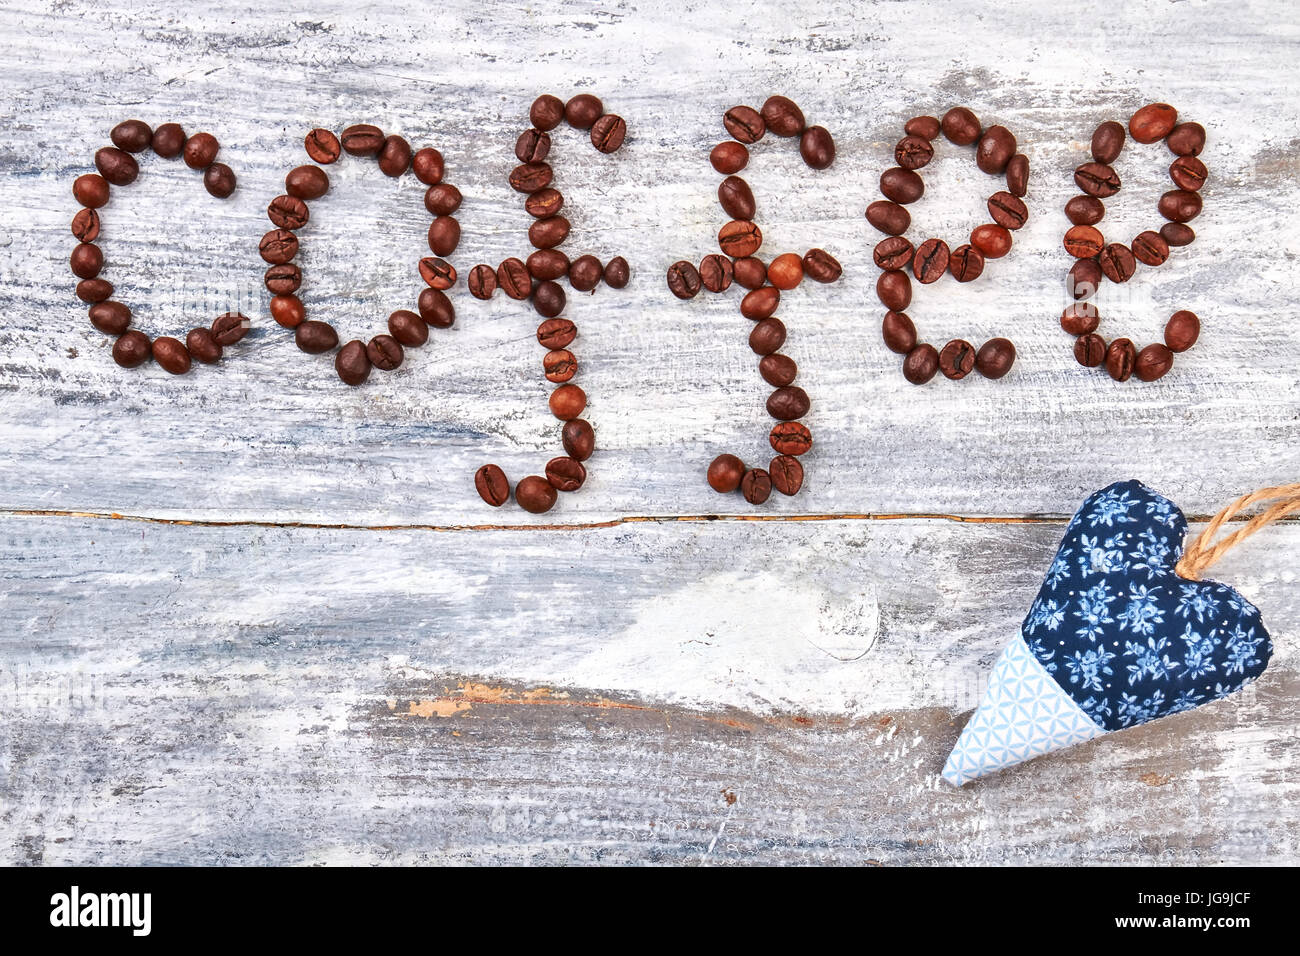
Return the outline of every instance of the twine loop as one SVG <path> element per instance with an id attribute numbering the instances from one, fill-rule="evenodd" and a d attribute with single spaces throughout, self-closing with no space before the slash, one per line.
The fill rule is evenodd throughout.
<path id="1" fill-rule="evenodd" d="M 1175 568 L 1176 573 L 1190 580 L 1200 580 L 1206 570 L 1244 540 L 1270 524 L 1300 510 L 1300 482 L 1261 489 L 1238 498 L 1218 512 L 1187 549 Z M 1243 511 L 1265 502 L 1270 504 L 1216 544 L 1210 544 L 1223 525 Z"/>

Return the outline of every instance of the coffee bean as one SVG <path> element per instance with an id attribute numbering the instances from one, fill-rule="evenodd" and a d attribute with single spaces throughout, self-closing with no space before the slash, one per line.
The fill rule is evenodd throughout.
<path id="1" fill-rule="evenodd" d="M 102 270 L 104 259 L 103 254 L 99 247 L 92 243 L 79 243 L 74 249 L 69 258 L 71 271 L 80 279 L 94 279 Z"/>
<path id="2" fill-rule="evenodd" d="M 151 128 L 142 121 L 133 119 L 124 121 L 116 125 L 110 133 L 110 139 L 117 147 L 131 153 L 138 153 L 148 148 L 151 144 L 153 134 Z"/>
<path id="3" fill-rule="evenodd" d="M 272 200 L 267 209 L 268 217 L 274 225 L 283 229 L 292 230 L 301 229 L 309 220 L 309 209 L 303 201 L 290 195 L 282 195 Z"/>
<path id="4" fill-rule="evenodd" d="M 614 289 L 622 289 L 628 284 L 630 277 L 630 268 L 625 258 L 621 256 L 615 256 L 604 267 L 603 280 L 607 286 Z"/>
<path id="5" fill-rule="evenodd" d="M 807 251 L 802 259 L 803 272 L 812 280 L 825 284 L 837 281 L 842 274 L 842 268 L 838 260 L 822 249 L 814 248 Z"/>
<path id="6" fill-rule="evenodd" d="M 762 232 L 754 223 L 741 220 L 733 220 L 723 226 L 718 235 L 719 245 L 722 252 L 734 258 L 743 258 L 753 255 L 762 244 Z"/>
<path id="7" fill-rule="evenodd" d="M 726 177 L 719 186 L 717 193 L 719 201 L 726 213 L 734 220 L 753 220 L 756 209 L 756 203 L 752 192 L 745 180 L 735 175 Z"/>
<path id="8" fill-rule="evenodd" d="M 970 343 L 960 339 L 955 339 L 948 342 L 939 353 L 939 368 L 941 373 L 950 380 L 959 380 L 965 377 L 974 368 L 976 351 Z"/>
<path id="9" fill-rule="evenodd" d="M 995 223 L 1007 229 L 1012 230 L 1021 228 L 1027 220 L 1028 212 L 1026 205 L 1018 198 L 1008 192 L 997 192 L 991 196 L 987 202 L 987 207 Z"/>
<path id="10" fill-rule="evenodd" d="M 454 324 L 455 318 L 454 306 L 444 292 L 430 287 L 422 290 L 417 299 L 417 308 L 420 316 L 426 324 L 435 328 L 449 328 Z"/>
<path id="11" fill-rule="evenodd" d="M 578 364 L 576 357 L 568 349 L 557 349 L 548 352 L 544 357 L 543 362 L 544 375 L 547 380 L 554 383 L 563 383 L 571 380 L 577 372 Z"/>
<path id="12" fill-rule="evenodd" d="M 1183 352 L 1191 348 L 1199 338 L 1200 328 L 1199 318 L 1192 311 L 1181 310 L 1174 313 L 1171 317 L 1165 328 L 1164 336 L 1166 345 L 1174 352 Z"/>
<path id="13" fill-rule="evenodd" d="M 173 375 L 187 374 L 192 365 L 191 355 L 185 345 L 178 339 L 171 337 L 159 337 L 152 342 L 152 354 L 154 359 L 164 370 Z"/>
<path id="14" fill-rule="evenodd" d="M 304 148 L 309 157 L 317 164 L 326 165 L 333 163 L 338 159 L 341 153 L 341 145 L 337 136 L 331 131 L 321 128 L 315 128 L 306 135 L 304 142 Z"/>
<path id="15" fill-rule="evenodd" d="M 1065 204 L 1065 214 L 1071 223 L 1077 225 L 1094 225 L 1102 220 L 1105 214 L 1104 204 L 1098 199 L 1092 196 L 1083 195 L 1074 197 Z"/>
<path id="16" fill-rule="evenodd" d="M 1137 259 L 1143 263 L 1152 266 L 1159 266 L 1167 260 L 1169 255 L 1169 244 L 1155 231 L 1145 231 L 1135 238 L 1131 245 L 1132 252 Z"/>
<path id="17" fill-rule="evenodd" d="M 539 249 L 551 249 L 561 244 L 568 236 L 570 229 L 570 224 L 566 217 L 554 216 L 549 218 L 535 220 L 530 226 L 528 231 L 530 243 Z"/>
<path id="18" fill-rule="evenodd" d="M 239 312 L 227 312 L 217 317 L 211 325 L 211 330 L 217 342 L 223 346 L 230 346 L 242 340 L 247 334 L 251 326 L 250 320 Z"/>
<path id="19" fill-rule="evenodd" d="M 929 344 L 917 344 L 905 357 L 903 363 L 903 373 L 906 380 L 914 385 L 921 385 L 930 381 L 939 370 L 939 356 L 937 350 Z"/>
<path id="20" fill-rule="evenodd" d="M 503 470 L 495 464 L 485 464 L 476 471 L 474 479 L 475 487 L 481 498 L 488 504 L 494 507 L 499 507 L 509 500 L 510 488 L 508 480 Z"/>
<path id="21" fill-rule="evenodd" d="M 981 127 L 978 119 L 972 111 L 963 107 L 956 107 L 949 110 L 941 120 L 941 130 L 950 141 L 959 146 L 965 146 L 974 143 L 981 137 Z"/>
<path id="22" fill-rule="evenodd" d="M 746 471 L 744 463 L 735 455 L 723 454 L 716 457 L 710 464 L 707 470 L 707 481 L 711 488 L 719 493 L 730 493 L 739 488 Z"/>
<path id="23" fill-rule="evenodd" d="M 913 322 L 906 313 L 890 310 L 885 313 L 881 328 L 883 341 L 889 349 L 898 354 L 906 355 L 916 347 L 917 341 L 917 333 Z"/>
<path id="24" fill-rule="evenodd" d="M 1076 300 L 1086 299 L 1096 293 L 1100 285 L 1103 274 L 1101 268 L 1094 259 L 1080 259 L 1073 265 L 1069 271 L 1066 284 L 1068 293 Z"/>
<path id="25" fill-rule="evenodd" d="M 344 129 L 340 138 L 342 147 L 349 154 L 355 156 L 376 156 L 384 146 L 385 136 L 379 128 L 368 124 L 357 124 Z"/>
<path id="26" fill-rule="evenodd" d="M 900 204 L 909 204 L 918 200 L 924 193 L 924 183 L 920 175 L 913 171 L 899 167 L 892 167 L 880 175 L 880 187 L 882 194 L 888 199 Z"/>
<path id="27" fill-rule="evenodd" d="M 515 496 L 517 503 L 526 511 L 536 514 L 541 514 L 550 510 L 557 501 L 557 492 L 546 479 L 538 476 L 528 476 L 521 480 L 516 487 Z"/>
<path id="28" fill-rule="evenodd" d="M 557 249 L 543 249 L 535 252 L 529 256 L 526 264 L 529 272 L 533 278 L 542 281 L 558 279 L 566 275 L 570 264 L 567 255 Z"/>
<path id="29" fill-rule="evenodd" d="M 1122 382 L 1131 377 L 1136 360 L 1136 349 L 1133 343 L 1127 338 L 1113 340 L 1105 351 L 1105 366 L 1108 373 L 1114 380 Z"/>
<path id="30" fill-rule="evenodd" d="M 601 100 L 593 95 L 584 93 L 576 95 L 569 100 L 565 106 L 564 115 L 567 122 L 576 129 L 590 129 L 595 122 L 603 115 L 604 109 Z"/>
<path id="31" fill-rule="evenodd" d="M 1097 163 L 1109 165 L 1117 159 L 1121 152 L 1126 140 L 1126 132 L 1123 125 L 1115 121 L 1106 121 L 1099 125 L 1094 132 L 1091 139 L 1091 151 L 1093 158 Z"/>
<path id="32" fill-rule="evenodd" d="M 702 259 L 698 268 L 701 285 L 710 292 L 717 293 L 723 292 L 732 284 L 734 272 L 731 260 L 724 256 L 717 254 L 709 254 Z M 673 282 L 670 275 L 670 289 Z"/>
<path id="33" fill-rule="evenodd" d="M 757 468 L 746 471 L 742 478 L 740 487 L 743 497 L 751 504 L 758 505 L 764 503 L 770 496 L 773 484 L 770 474 L 766 470 Z"/>
<path id="34" fill-rule="evenodd" d="M 776 95 L 767 98 L 761 109 L 761 115 L 767 129 L 775 135 L 783 137 L 792 137 L 800 135 L 806 126 L 805 118 L 799 107 L 787 97 Z"/>
<path id="35" fill-rule="evenodd" d="M 515 149 L 515 154 L 519 161 L 524 164 L 539 163 L 545 160 L 551 146 L 551 138 L 549 134 L 535 129 L 529 129 L 521 133 L 516 142 Z"/>
<path id="36" fill-rule="evenodd" d="M 210 329 L 200 327 L 189 330 L 185 342 L 185 346 L 191 356 L 206 364 L 213 364 L 221 359 L 224 349 L 214 336 Z"/>
<path id="37" fill-rule="evenodd" d="M 288 294 L 296 292 L 300 286 L 302 277 L 300 268 L 294 262 L 270 266 L 264 274 L 264 283 L 267 290 L 276 295 L 281 294 Z"/>
<path id="38" fill-rule="evenodd" d="M 461 233 L 461 228 L 457 219 L 449 215 L 435 217 L 431 223 L 427 233 L 427 240 L 430 250 L 438 256 L 443 257 L 453 254 L 458 245 Z"/>
<path id="39" fill-rule="evenodd" d="M 533 126 L 542 132 L 547 132 L 557 127 L 564 117 L 564 105 L 562 101 L 550 94 L 543 94 L 536 99 L 530 108 L 529 116 Z"/>
<path id="40" fill-rule="evenodd" d="M 734 141 L 725 141 L 716 145 L 710 152 L 710 161 L 714 169 L 721 174 L 730 175 L 741 171 L 748 164 L 749 152 L 745 146 Z"/>
<path id="41" fill-rule="evenodd" d="M 1026 195 L 1030 169 L 1027 157 L 1022 154 L 1016 154 L 1009 162 L 1006 169 L 1006 176 L 1007 190 L 1015 197 L 1022 198 Z"/>
<path id="42" fill-rule="evenodd" d="M 761 377 L 769 384 L 778 387 L 792 384 L 797 376 L 797 364 L 789 357 L 779 353 L 765 355 L 760 361 L 758 366 Z"/>
<path id="43" fill-rule="evenodd" d="M 317 166 L 307 165 L 297 167 L 286 174 L 285 185 L 286 192 L 291 196 L 303 200 L 314 200 L 321 197 L 329 190 L 329 180 L 327 174 Z"/>
<path id="44" fill-rule="evenodd" d="M 1183 190 L 1190 191 L 1197 191 L 1203 186 L 1209 172 L 1206 167 L 1197 157 L 1180 157 L 1174 161 L 1169 170 L 1171 178 L 1176 186 Z"/>
<path id="45" fill-rule="evenodd" d="M 289 262 L 296 256 L 299 246 L 297 238 L 293 232 L 283 229 L 275 229 L 264 234 L 259 243 L 259 252 L 264 261 L 273 264 L 281 264 Z"/>
<path id="46" fill-rule="evenodd" d="M 451 288 L 457 282 L 457 273 L 454 267 L 444 259 L 435 257 L 424 257 L 419 261 L 418 270 L 421 277 L 428 285 L 434 288 L 444 290 Z"/>
<path id="47" fill-rule="evenodd" d="M 756 354 L 763 355 L 769 355 L 779 350 L 785 342 L 787 335 L 786 328 L 779 318 L 769 317 L 756 323 L 751 330 L 749 337 L 749 345 Z"/>
<path id="48" fill-rule="evenodd" d="M 533 303 L 536 312 L 546 318 L 559 316 L 566 306 L 566 297 L 562 287 L 552 280 L 546 280 L 538 283 L 533 292 Z"/>
<path id="49" fill-rule="evenodd" d="M 335 369 L 340 379 L 349 386 L 359 386 L 368 379 L 372 366 L 367 354 L 366 345 L 359 340 L 352 340 L 344 345 L 335 356 Z"/>
<path id="50" fill-rule="evenodd" d="M 1079 166 L 1074 173 L 1074 181 L 1083 192 L 1093 197 L 1104 198 L 1111 196 L 1119 191 L 1121 184 L 1119 176 L 1110 166 L 1094 162 L 1090 162 Z"/>
<path id="51" fill-rule="evenodd" d="M 1136 271 L 1136 259 L 1128 247 L 1120 243 L 1111 243 L 1102 250 L 1098 257 L 1098 262 L 1104 275 L 1112 282 L 1121 283 L 1128 281 Z"/>
<path id="52" fill-rule="evenodd" d="M 906 267 L 911 263 L 915 251 L 911 243 L 905 238 L 901 236 L 889 236 L 879 242 L 873 249 L 873 261 L 880 269 L 901 269 Z"/>
<path id="53" fill-rule="evenodd" d="M 107 204 L 110 194 L 110 187 L 108 181 L 98 174 L 86 174 L 77 178 L 73 184 L 73 195 L 82 206 L 93 209 L 98 209 Z"/>
<path id="54" fill-rule="evenodd" d="M 426 185 L 435 185 L 442 181 L 445 171 L 445 163 L 441 153 L 436 149 L 427 147 L 419 150 L 413 155 L 411 168 L 418 180 Z"/>
<path id="55" fill-rule="evenodd" d="M 765 286 L 748 292 L 741 300 L 740 311 L 745 318 L 755 321 L 765 319 L 775 314 L 780 302 L 780 291 L 773 286 Z"/>
<path id="56" fill-rule="evenodd" d="M 1135 373 L 1139 379 L 1145 382 L 1154 381 L 1164 376 L 1172 368 L 1174 357 L 1173 352 L 1164 344 L 1155 343 L 1147 346 L 1138 353 L 1135 363 Z"/>
<path id="57" fill-rule="evenodd" d="M 410 166 L 412 158 L 412 150 L 408 142 L 400 136 L 390 134 L 386 138 L 378 156 L 378 164 L 381 170 L 385 175 L 395 178 L 404 174 Z"/>
<path id="58" fill-rule="evenodd" d="M 624 144 L 626 133 L 626 123 L 622 118 L 614 114 L 604 114 L 591 126 L 590 137 L 593 146 L 601 153 L 608 154 L 616 151 Z"/>
<path id="59" fill-rule="evenodd" d="M 524 262 L 514 257 L 504 260 L 497 268 L 497 281 L 499 286 L 506 295 L 512 299 L 519 300 L 526 299 L 532 292 L 532 278 Z"/>
<path id="60" fill-rule="evenodd" d="M 978 143 L 976 153 L 977 166 L 984 172 L 995 175 L 1003 173 L 1011 159 L 1016 153 L 1017 142 L 1015 137 L 1005 126 L 995 125 L 985 130 Z"/>
<path id="61" fill-rule="evenodd" d="M 80 242 L 92 242 L 100 235 L 101 221 L 98 213 L 94 209 L 82 208 L 74 215 L 71 226 L 72 233 Z"/>
<path id="62" fill-rule="evenodd" d="M 515 191 L 528 194 L 534 193 L 549 186 L 553 178 L 553 170 L 549 165 L 543 162 L 534 162 L 516 166 L 509 175 L 509 183 Z"/>
<path id="63" fill-rule="evenodd" d="M 951 273 L 958 282 L 967 282 L 972 281 L 981 275 L 985 265 L 984 255 L 976 248 L 969 244 L 964 244 L 951 251 L 949 261 L 949 269 Z"/>
<path id="64" fill-rule="evenodd" d="M 1100 231 L 1091 226 L 1072 226 L 1065 234 L 1063 242 L 1065 249 L 1070 255 L 1081 259 L 1094 257 L 1100 253 L 1105 244 L 1104 236 Z"/>
<path id="65" fill-rule="evenodd" d="M 730 135 L 736 140 L 743 144 L 751 144 L 760 140 L 766 131 L 766 125 L 761 113 L 747 106 L 736 106 L 724 113 L 724 125 Z"/>
<path id="66" fill-rule="evenodd" d="M 1159 233 L 1171 247 L 1180 247 L 1189 245 L 1195 240 L 1195 232 L 1191 227 L 1179 222 L 1167 222 L 1160 228 Z"/>
<path id="67" fill-rule="evenodd" d="M 1000 258 L 1008 254 L 1012 246 L 1012 238 L 1009 231 L 1000 225 L 992 224 L 985 224 L 976 227 L 971 233 L 970 242 L 986 259 L 995 258 Z"/>
<path id="68" fill-rule="evenodd" d="M 769 435 L 769 442 L 772 448 L 781 455 L 798 456 L 806 453 L 812 448 L 812 437 L 808 428 L 799 422 L 779 422 L 773 426 Z"/>
<path id="69" fill-rule="evenodd" d="M 215 159 L 219 151 L 219 144 L 215 137 L 205 131 L 191 135 L 186 141 L 183 150 L 182 158 L 186 165 L 193 169 L 199 170 L 206 169 Z"/>
<path id="70" fill-rule="evenodd" d="M 128 152 L 116 147 L 102 147 L 95 153 L 94 162 L 101 175 L 112 185 L 123 186 L 131 184 L 138 177 L 139 167 L 134 157 Z"/>
<path id="71" fill-rule="evenodd" d="M 911 219 L 910 214 L 902 205 L 889 201 L 882 200 L 873 202 L 867 207 L 866 217 L 873 227 L 884 233 L 894 236 L 899 236 L 906 232 L 910 224 Z"/>
<path id="72" fill-rule="evenodd" d="M 432 214 L 436 216 L 453 214 L 460 208 L 463 198 L 461 193 L 457 187 L 448 183 L 441 183 L 428 187 L 424 196 L 424 203 L 427 210 Z"/>
<path id="73" fill-rule="evenodd" d="M 125 368 L 135 368 L 147 361 L 152 355 L 151 343 L 148 336 L 137 330 L 128 330 L 115 340 L 112 350 L 112 356 L 115 362 Z"/>
<path id="74" fill-rule="evenodd" d="M 1099 324 L 1099 311 L 1094 304 L 1081 302 L 1069 306 L 1063 311 L 1060 320 L 1061 328 L 1069 334 L 1076 336 L 1084 335 L 1095 331 Z"/>
<path id="75" fill-rule="evenodd" d="M 497 287 L 497 273 L 489 265 L 479 264 L 472 268 L 467 279 L 467 286 L 471 294 L 476 298 L 482 300 L 491 299 Z M 450 272 L 449 281 L 453 286 L 456 280 L 456 271 L 447 263 L 446 267 Z M 450 285 L 441 285 L 447 279 L 441 279 L 435 288 L 449 288 Z"/>
<path id="76" fill-rule="evenodd" d="M 1129 122 L 1129 130 L 1135 141 L 1145 144 L 1153 143 L 1167 136 L 1175 127 L 1177 120 L 1177 112 L 1173 107 L 1163 103 L 1156 103 L 1145 106 L 1134 113 Z"/>
<path id="77" fill-rule="evenodd" d="M 525 201 L 525 209 L 528 214 L 538 219 L 542 219 L 557 215 L 564 205 L 563 195 L 556 189 L 549 187 L 528 195 Z"/>
<path id="78" fill-rule="evenodd" d="M 796 457 L 788 455 L 778 455 L 771 460 L 768 470 L 773 487 L 783 495 L 792 496 L 798 493 L 802 486 L 804 475 L 803 467 Z"/>
<path id="79" fill-rule="evenodd" d="M 578 490 L 586 480 L 586 469 L 579 461 L 569 457 L 557 457 L 550 460 L 546 465 L 545 472 L 547 480 L 557 491 L 568 492 L 573 492 Z"/>
<path id="80" fill-rule="evenodd" d="M 800 144 L 800 154 L 806 165 L 813 169 L 822 170 L 830 167 L 835 159 L 836 151 L 832 135 L 822 126 L 810 126 L 801 133 Z"/>
<path id="81" fill-rule="evenodd" d="M 173 159 L 181 155 L 187 138 L 182 127 L 178 124 L 172 123 L 167 123 L 161 125 L 154 130 L 151 142 L 152 149 L 158 156 L 168 159 Z"/>
<path id="82" fill-rule="evenodd" d="M 804 272 L 801 258 L 796 253 L 787 253 L 778 256 L 768 265 L 767 278 L 771 285 L 782 291 L 788 291 L 798 286 L 803 278 Z"/>
<path id="83" fill-rule="evenodd" d="M 549 399 L 549 406 L 552 412 L 558 419 L 566 421 L 578 418 L 585 409 L 587 400 L 585 392 L 578 386 L 570 383 L 561 385 L 552 392 Z"/>
<path id="84" fill-rule="evenodd" d="M 913 135 L 931 141 L 937 138 L 942 130 L 940 120 L 932 116 L 922 115 L 908 120 L 903 128 L 907 135 Z"/>
<path id="85" fill-rule="evenodd" d="M 684 260 L 679 260 L 671 265 L 667 271 L 667 285 L 674 295 L 680 299 L 689 299 L 698 294 L 702 285 L 701 275 L 694 265 Z"/>
<path id="86" fill-rule="evenodd" d="M 419 347 L 427 341 L 428 335 L 428 327 L 424 320 L 415 312 L 408 310 L 396 310 L 390 315 L 387 323 L 390 334 L 405 347 Z"/>
<path id="87" fill-rule="evenodd" d="M 790 421 L 803 418 L 808 413 L 810 406 L 810 401 L 805 391 L 797 386 L 784 386 L 776 389 L 770 394 L 766 402 L 766 409 L 771 417 L 784 421 Z"/>
<path id="88" fill-rule="evenodd" d="M 997 380 L 1006 375 L 1014 364 L 1016 356 L 1014 344 L 1006 338 L 996 337 L 987 341 L 981 346 L 976 355 L 975 367 L 986 379 Z"/>
<path id="89" fill-rule="evenodd" d="M 592 454 L 595 447 L 595 439 L 594 432 L 590 424 L 582 419 L 572 419 L 564 423 L 561 434 L 563 447 L 570 457 L 578 461 L 586 461 Z"/>
<path id="90" fill-rule="evenodd" d="M 1204 148 L 1206 132 L 1202 124 L 1191 122 L 1177 124 L 1169 134 L 1166 141 L 1169 148 L 1174 154 L 1181 156 L 1198 156 Z"/>
<path id="91" fill-rule="evenodd" d="M 918 246 L 912 262 L 912 271 L 917 281 L 923 284 L 930 284 L 940 279 L 949 267 L 950 251 L 944 240 L 934 239 L 927 239 Z"/>
<path id="92" fill-rule="evenodd" d="M 733 262 L 733 275 L 736 283 L 747 289 L 756 289 L 762 287 L 766 282 L 766 265 L 759 258 L 752 256 L 736 258 Z"/>
<path id="93" fill-rule="evenodd" d="M 888 309 L 901 312 L 907 308 L 911 300 L 911 284 L 906 273 L 900 270 L 887 270 L 881 272 L 876 284 L 876 288 L 879 299 Z"/>
<path id="94" fill-rule="evenodd" d="M 376 368 L 386 371 L 390 371 L 400 366 L 404 359 L 404 350 L 399 341 L 393 335 L 381 334 L 373 337 L 366 346 L 366 354 L 371 364 Z"/>
<path id="95" fill-rule="evenodd" d="M 296 295 L 277 295 L 270 298 L 269 309 L 273 320 L 283 327 L 293 329 L 302 323 L 306 317 L 305 307 L 302 302 Z"/>
<path id="96" fill-rule="evenodd" d="M 896 145 L 894 153 L 897 166 L 909 170 L 916 170 L 924 167 L 933 159 L 934 151 L 930 141 L 919 136 L 909 135 L 901 139 Z"/>
<path id="97" fill-rule="evenodd" d="M 538 343 L 549 350 L 562 349 L 569 345 L 577 335 L 576 325 L 566 318 L 557 317 L 544 320 L 539 326 L 536 335 Z"/>
<path id="98" fill-rule="evenodd" d="M 84 302 L 92 304 L 107 300 L 112 296 L 114 289 L 111 283 L 101 278 L 80 281 L 76 287 L 76 296 Z"/>
<path id="99" fill-rule="evenodd" d="M 212 163 L 204 172 L 203 180 L 205 189 L 215 198 L 224 199 L 233 194 L 237 185 L 236 177 L 232 169 L 224 163 Z"/>
<path id="100" fill-rule="evenodd" d="M 129 328 L 132 316 L 130 309 L 122 303 L 110 300 L 97 303 L 91 306 L 88 311 L 89 319 L 94 327 L 105 334 L 114 335 L 121 335 Z"/>

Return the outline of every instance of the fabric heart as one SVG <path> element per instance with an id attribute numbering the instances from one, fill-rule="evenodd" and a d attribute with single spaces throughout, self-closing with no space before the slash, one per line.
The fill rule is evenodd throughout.
<path id="1" fill-rule="evenodd" d="M 1274 648 L 1257 609 L 1234 589 L 1216 582 L 1187 580 L 1175 572 L 1187 530 L 1186 518 L 1172 502 L 1133 480 L 1114 484 L 1092 495 L 1074 516 L 1017 638 L 1007 646 L 994 669 L 985 698 L 962 733 L 945 766 L 942 776 L 954 786 L 1062 747 L 1190 709 L 1231 694 L 1262 674 Z"/>

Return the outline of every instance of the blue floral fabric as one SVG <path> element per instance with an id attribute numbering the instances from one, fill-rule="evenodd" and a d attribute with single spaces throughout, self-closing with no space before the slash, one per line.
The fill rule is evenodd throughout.
<path id="1" fill-rule="evenodd" d="M 1056 681 L 1100 727 L 1113 731 L 1179 712 L 1234 692 L 1263 673 L 1274 648 L 1257 609 L 1232 588 L 1215 582 L 1186 580 L 1173 571 L 1181 555 L 1188 524 L 1178 507 L 1136 480 L 1114 484 L 1090 496 L 1073 518 L 1021 630 L 1025 643 Z"/>

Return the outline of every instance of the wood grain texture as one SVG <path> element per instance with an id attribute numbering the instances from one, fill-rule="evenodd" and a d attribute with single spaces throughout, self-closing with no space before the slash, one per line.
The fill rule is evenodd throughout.
<path id="1" fill-rule="evenodd" d="M 1215 573 L 1260 603 L 1279 652 L 1250 695 L 1054 756 L 956 793 L 936 775 L 1002 641 L 1017 628 L 1067 516 L 1091 490 L 1138 476 L 1200 516 L 1244 491 L 1300 475 L 1297 292 L 1300 117 L 1279 82 L 1299 51 L 1284 6 L 1131 2 L 1098 21 L 1037 4 L 827 2 L 812 4 L 566 3 L 314 4 L 309 15 L 227 4 L 16 2 L 0 8 L 0 117 L 7 131 L 0 159 L 0 633 L 0 860 L 7 862 L 819 861 L 1296 862 L 1296 525 L 1259 536 Z M 571 129 L 556 132 L 555 167 L 574 231 L 568 250 L 630 259 L 633 284 L 570 299 L 598 450 L 587 486 L 546 517 L 486 508 L 472 490 L 472 470 L 495 460 L 516 480 L 558 453 L 529 307 L 455 293 L 458 323 L 360 390 L 341 386 L 327 358 L 304 356 L 266 313 L 256 241 L 308 128 L 367 121 L 442 150 L 465 200 L 458 269 L 526 252 L 526 218 L 505 180 L 532 97 L 591 90 L 629 121 L 628 145 L 606 158 Z M 924 287 L 910 311 L 926 339 L 1012 337 L 1021 356 L 1009 379 L 908 387 L 880 341 L 866 208 L 906 117 L 960 103 L 1014 130 L 1032 165 L 1029 226 L 979 283 Z M 755 510 L 707 491 L 702 470 L 723 449 L 765 463 L 769 421 L 735 292 L 680 304 L 663 285 L 666 265 L 709 252 L 722 217 L 707 156 L 727 106 L 788 94 L 838 142 L 835 167 L 811 173 L 788 141 L 764 140 L 745 174 L 758 197 L 765 256 L 822 245 L 846 266 L 840 284 L 795 289 L 782 305 L 817 437 L 804 494 L 763 507 L 771 522 L 672 520 Z M 1061 329 L 1064 205 L 1093 127 L 1159 98 L 1208 127 L 1210 180 L 1195 246 L 1099 297 L 1104 334 L 1153 341 L 1172 310 L 1192 307 L 1205 321 L 1202 340 L 1161 383 L 1119 385 L 1075 367 Z M 176 334 L 238 306 L 256 329 L 222 364 L 178 380 L 153 367 L 123 373 L 71 292 L 71 186 L 115 123 L 131 116 L 214 132 L 241 185 L 226 203 L 208 197 L 192 170 L 153 158 L 103 212 L 107 274 L 151 334 Z M 351 159 L 330 170 L 335 186 L 303 231 L 306 305 L 349 337 L 369 338 L 392 309 L 413 305 L 428 219 L 418 186 Z M 956 240 L 982 219 L 990 182 L 963 151 L 940 148 L 913 231 Z M 1169 159 L 1162 147 L 1128 146 L 1104 227 L 1121 240 L 1153 225 Z M 884 513 L 1004 517 L 1012 524 L 796 518 Z M 77 518 L 77 512 L 138 516 L 143 522 Z"/>

